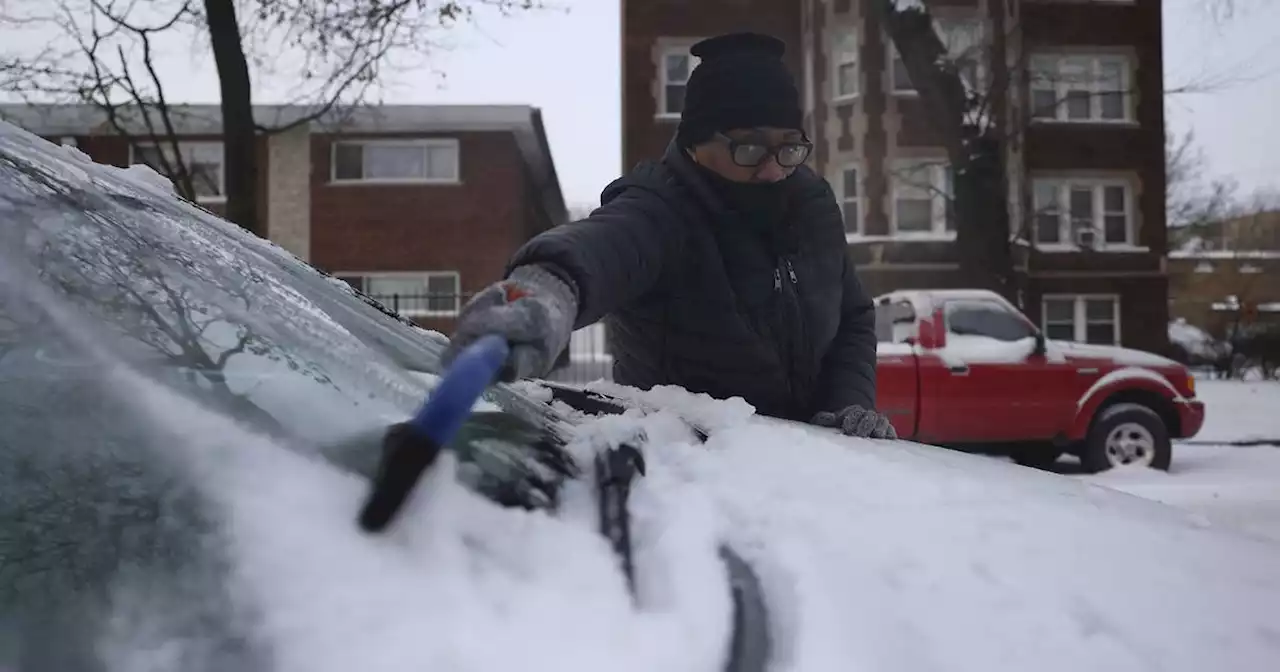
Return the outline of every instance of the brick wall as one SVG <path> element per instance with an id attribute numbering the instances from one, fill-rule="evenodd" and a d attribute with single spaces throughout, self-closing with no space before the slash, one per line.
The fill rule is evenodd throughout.
<path id="1" fill-rule="evenodd" d="M 524 239 L 527 217 L 525 206 L 526 181 L 514 135 L 502 132 L 425 136 L 458 138 L 461 183 L 448 185 L 330 184 L 331 135 L 311 136 L 311 262 L 332 273 L 439 271 L 458 271 L 463 294 L 471 293 L 500 278 L 507 261 Z M 452 320 L 426 320 L 424 326 L 447 332 L 452 328 Z M 343 135 L 341 139 L 356 139 L 362 136 Z"/>
<path id="2" fill-rule="evenodd" d="M 622 0 L 622 60 L 623 162 L 620 168 L 624 173 L 640 161 L 659 158 L 675 133 L 677 120 L 655 119 L 658 108 L 658 70 L 662 37 L 674 40 L 671 44 L 690 45 L 699 39 L 729 32 L 750 31 L 772 34 L 788 43 L 786 61 L 798 83 L 803 81 L 802 62 L 801 17 L 798 0 L 762 3 L 754 0 Z"/>

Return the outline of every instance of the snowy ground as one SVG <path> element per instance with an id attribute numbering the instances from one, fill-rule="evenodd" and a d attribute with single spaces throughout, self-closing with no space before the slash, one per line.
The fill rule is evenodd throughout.
<path id="1" fill-rule="evenodd" d="M 1207 404 L 1206 426 L 1192 441 L 1175 444 L 1172 466 L 1168 473 L 1147 469 L 1116 471 L 1094 476 L 1080 476 L 1086 480 L 1202 514 L 1210 520 L 1233 525 L 1248 532 L 1280 540 L 1280 445 L 1229 446 L 1234 441 L 1280 440 L 1280 382 L 1247 382 L 1202 380 L 1197 382 L 1198 394 Z M 1064 460 L 1058 470 L 1069 474 L 1073 465 Z"/>

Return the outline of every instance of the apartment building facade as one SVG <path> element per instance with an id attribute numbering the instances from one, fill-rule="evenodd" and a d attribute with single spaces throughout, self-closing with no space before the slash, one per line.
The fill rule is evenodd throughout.
<path id="1" fill-rule="evenodd" d="M 1169 252 L 1171 317 L 1180 318 L 1218 338 L 1226 337 L 1237 324 L 1280 325 L 1280 210 L 1262 210 L 1189 227 L 1182 246 Z"/>
<path id="2" fill-rule="evenodd" d="M 1000 106 L 1005 116 L 1001 129 L 1010 195 L 1009 209 L 1025 312 L 1053 337 L 1167 351 L 1167 295 L 1161 6 L 1156 0 L 926 0 L 940 38 L 974 92 L 990 92 L 995 25 L 1003 25 L 1005 60 L 1013 86 L 988 106 Z M 951 173 L 938 129 L 931 122 L 898 54 L 866 1 L 826 0 L 622 0 L 622 59 L 623 169 L 660 154 L 675 132 L 689 71 L 697 65 L 687 49 L 698 40 L 728 31 L 749 30 L 773 34 L 788 43 L 787 62 L 803 91 L 807 132 L 816 145 L 810 165 L 829 180 L 845 214 L 847 241 L 864 283 L 873 294 L 904 288 L 962 287 L 950 200 Z"/>
<path id="3" fill-rule="evenodd" d="M 459 309 L 470 294 L 499 279 L 514 250 L 536 233 L 567 221 L 567 212 L 538 108 L 523 106 L 458 106 L 385 105 L 353 109 L 258 138 L 258 209 L 269 238 L 297 256 L 359 288 L 426 327 L 450 332 Z M 74 145 L 98 162 L 120 166 L 145 163 L 163 173 L 174 164 L 172 142 L 152 137 L 143 126 L 126 125 L 124 134 L 90 106 L 3 105 L 1 117 L 57 143 Z M 181 105 L 171 109 L 179 151 L 200 205 L 221 215 L 225 202 L 220 111 L 214 105 Z M 261 106 L 254 111 L 258 122 L 281 128 L 307 111 L 287 106 Z"/>

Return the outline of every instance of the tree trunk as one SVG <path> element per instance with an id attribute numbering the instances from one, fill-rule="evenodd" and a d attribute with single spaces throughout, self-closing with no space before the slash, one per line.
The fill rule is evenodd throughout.
<path id="1" fill-rule="evenodd" d="M 220 82 L 220 94 L 223 129 L 225 186 L 226 190 L 226 218 L 258 236 L 266 236 L 257 207 L 257 177 L 258 173 L 255 126 L 251 94 L 251 84 L 233 0 L 204 0 L 206 19 Z"/>
<path id="2" fill-rule="evenodd" d="M 972 287 L 995 291 L 1016 303 L 1017 286 L 1009 241 L 1010 227 L 1007 204 L 1007 187 L 999 142 L 986 136 L 973 139 L 968 143 L 970 150 L 956 167 L 954 182 L 954 204 L 957 223 L 957 243 L 962 274 Z"/>
<path id="3" fill-rule="evenodd" d="M 870 3 L 899 53 L 931 123 L 941 132 L 953 175 L 952 194 L 961 272 L 968 286 L 995 291 L 1017 303 L 1017 285 L 1010 242 L 1010 221 L 1008 211 L 1008 189 L 1002 143 L 997 139 L 998 127 L 987 120 L 966 118 L 975 102 L 967 93 L 958 71 L 953 67 L 942 67 L 948 62 L 944 45 L 934 30 L 932 16 L 923 6 L 897 10 L 893 0 L 878 0 Z M 984 101 L 990 115 L 1004 102 L 1000 99 Z"/>

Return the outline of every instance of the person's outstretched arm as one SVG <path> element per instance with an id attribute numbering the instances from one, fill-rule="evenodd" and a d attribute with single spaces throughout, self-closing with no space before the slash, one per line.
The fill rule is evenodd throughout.
<path id="1" fill-rule="evenodd" d="M 548 230 L 531 239 L 516 252 L 508 266 L 508 277 L 522 266 L 537 265 L 556 275 L 574 290 L 577 306 L 573 329 L 580 328 L 591 324 L 650 289 L 658 280 L 666 263 L 678 254 L 682 238 L 675 213 L 654 193 L 643 189 L 633 188 L 592 212 L 587 218 Z"/>
<path id="2" fill-rule="evenodd" d="M 876 379 L 877 337 L 875 331 L 875 309 L 857 277 L 853 263 L 846 253 L 843 268 L 843 286 L 840 323 L 837 333 L 823 361 L 822 395 L 818 402 L 818 412 L 813 420 L 815 424 L 838 427 L 846 434 L 874 438 L 897 438 L 888 419 L 876 411 Z"/>
<path id="3" fill-rule="evenodd" d="M 503 335 L 512 348 L 502 379 L 509 380 L 547 374 L 574 329 L 589 325 L 653 287 L 668 264 L 679 254 L 682 238 L 676 215 L 656 193 L 633 187 L 592 212 L 588 218 L 546 230 L 523 245 L 510 260 L 504 279 L 476 294 L 463 309 L 443 362 L 447 365 L 459 350 L 485 334 Z"/>

